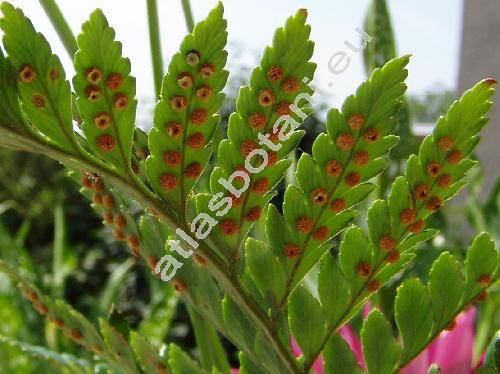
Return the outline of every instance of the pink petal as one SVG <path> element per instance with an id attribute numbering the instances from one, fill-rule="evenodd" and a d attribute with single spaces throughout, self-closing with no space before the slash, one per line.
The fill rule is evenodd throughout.
<path id="1" fill-rule="evenodd" d="M 360 339 L 357 335 L 352 329 L 348 323 L 339 329 L 339 333 L 347 343 L 354 354 L 361 368 L 366 369 L 363 356 L 362 351 L 362 347 Z"/>
<path id="2" fill-rule="evenodd" d="M 476 313 L 476 309 L 472 308 L 465 312 L 460 314 L 457 318 L 457 323 L 455 328 L 451 331 L 443 331 L 438 338 L 433 342 L 429 348 L 429 364 L 436 363 L 441 369 L 443 374 L 462 373 L 469 373 L 471 368 L 472 362 L 474 335 L 474 321 Z"/>
<path id="3" fill-rule="evenodd" d="M 401 374 L 417 374 L 426 373 L 429 366 L 430 366 L 429 359 L 429 353 L 428 349 L 426 349 L 409 364 L 402 369 Z"/>
<path id="4" fill-rule="evenodd" d="M 318 356 L 312 367 L 314 371 L 318 374 L 323 374 L 323 360 L 321 356 L 322 355 Z M 300 348 L 294 338 L 292 336 L 291 341 L 291 346 L 293 354 L 297 357 L 301 356 L 302 352 Z"/>

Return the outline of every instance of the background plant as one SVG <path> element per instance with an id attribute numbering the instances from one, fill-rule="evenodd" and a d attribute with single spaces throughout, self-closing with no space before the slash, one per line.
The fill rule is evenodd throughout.
<path id="1" fill-rule="evenodd" d="M 286 188 L 282 213 L 268 202 L 291 161 L 284 160 L 305 133 L 298 130 L 275 156 L 277 163 L 254 179 L 256 187 L 223 217 L 228 226 L 239 228 L 234 235 L 216 230 L 200 249 L 194 263 L 187 263 L 173 284 L 188 303 L 204 370 L 229 371 L 214 325 L 244 352 L 240 354 L 241 368 L 250 372 L 300 372 L 307 369 L 324 347 L 325 368 L 330 368 L 342 354 L 352 364 L 345 346 L 334 335 L 338 328 L 353 317 L 369 296 L 412 261 L 414 245 L 435 235 L 435 230 L 421 231 L 422 220 L 463 186 L 464 172 L 474 165 L 468 158 L 489 108 L 492 80 L 480 82 L 439 121 L 433 136 L 425 139 L 418 156 L 410 158 L 405 177 L 397 178 L 387 200 L 375 201 L 368 212 L 369 240 L 360 228 L 352 227 L 345 234 L 339 251 L 330 239 L 347 227 L 357 212 L 351 209 L 377 187 L 368 182 L 390 164 L 385 157 L 398 140 L 392 133 L 397 130 L 408 56 L 390 61 L 347 99 L 341 111 L 330 110 L 325 132 L 312 145 L 312 157 L 304 153 L 297 164 L 297 185 Z M 78 97 L 73 116 L 82 119 L 82 131 L 74 134 L 71 121 L 71 91 L 57 59 L 21 13 L 4 3 L 2 26 L 5 33 L 4 45 L 10 57 L 2 59 L 2 143 L 9 148 L 40 152 L 64 163 L 85 187 L 84 191 L 119 240 L 127 240 L 134 256 L 142 256 L 150 266 L 165 253 L 161 245 L 176 226 L 186 228 L 196 212 L 206 208 L 208 186 L 202 182 L 209 179 L 211 192 L 218 192 L 217 177 L 230 174 L 243 160 L 241 143 L 256 139 L 257 131 L 267 132 L 276 118 L 305 86 L 300 83 L 303 77 L 313 78 L 314 65 L 308 62 L 312 52 L 305 12 L 300 10 L 276 35 L 274 45 L 265 52 L 260 67 L 253 72 L 250 85 L 240 90 L 235 113 L 229 120 L 228 138 L 217 147 L 217 168 L 207 168 L 205 180 L 200 168 L 210 159 L 210 145 L 199 151 L 189 139 L 200 132 L 206 145 L 214 135 L 223 96 L 218 94 L 228 77 L 224 68 L 225 23 L 220 5 L 184 41 L 163 82 L 163 94 L 155 112 L 155 128 L 149 135 L 149 145 L 143 133 L 133 127 L 135 106 L 133 79 L 102 13 L 94 12 L 79 38 L 74 87 Z M 141 335 L 130 333 L 133 353 L 126 343 L 130 329 L 112 318 L 101 324 L 101 333 L 66 304 L 56 300 L 62 293 L 47 294 L 7 265 L 1 267 L 20 286 L 37 309 L 78 344 L 98 355 L 97 366 L 120 371 L 203 370 L 175 345 L 168 350 L 168 361 L 159 355 L 159 345 L 148 343 Z M 362 332 L 369 371 L 392 372 L 427 344 L 429 337 L 443 329 L 458 312 L 483 292 L 476 283 L 482 275 L 490 275 L 479 283 L 485 288 L 494 282 L 497 255 L 487 237 L 480 236 L 468 255 L 485 255 L 487 259 L 468 269 L 465 293 L 453 260 L 442 254 L 435 266 L 436 281 L 429 283 L 429 292 L 438 287 L 455 290 L 452 300 L 434 299 L 444 304 L 448 313 L 437 313 L 421 336 L 405 330 L 409 316 L 396 317 L 403 339 L 402 355 L 381 313 L 372 312 Z M 93 365 L 91 355 L 85 361 L 22 344 L 23 349 L 66 365 L 71 370 L 86 370 Z M 175 112 L 187 113 L 181 95 L 191 104 L 204 78 L 210 83 L 211 99 L 188 117 Z M 151 319 L 141 332 L 154 343 L 161 343 L 168 315 L 163 322 Z M 165 304 L 171 294 L 161 282 L 145 274 L 154 295 Z M 280 84 L 287 78 L 268 74 L 277 66 L 299 82 L 298 92 Z M 183 138 L 167 137 L 163 127 L 175 121 L 185 128 Z M 165 165 L 162 159 L 173 148 L 182 151 L 181 165 Z M 305 354 L 297 362 L 289 348 L 291 330 Z M 388 351 L 373 352 L 372 334 L 386 337 Z M 266 237 L 254 230 L 254 238 L 245 239 L 260 216 L 267 227 Z M 109 278 L 116 284 L 131 265 L 126 259 Z M 262 107 L 262 90 L 272 88 L 276 104 Z M 96 130 L 96 114 L 106 111 L 112 119 L 100 116 L 111 133 Z M 302 281 L 321 258 L 318 282 Z M 149 2 L 152 42 L 156 47 L 154 2 Z M 165 175 L 176 176 L 176 188 L 165 190 Z M 103 294 L 102 309 L 92 317 L 108 312 L 109 291 Z M 93 67 L 98 67 L 107 84 L 90 76 Z M 266 124 L 248 118 L 259 112 L 264 115 Z M 94 48 L 97 42 L 111 57 L 107 58 Z M 192 75 L 192 86 L 185 87 L 188 75 L 178 76 L 187 71 Z M 60 261 L 55 261 L 54 278 L 60 273 Z M 62 252 L 60 239 L 54 247 L 54 254 Z M 146 146 L 152 154 L 144 166 Z M 157 78 L 160 62 L 153 56 Z M 414 189 L 427 194 L 410 197 Z M 464 160 L 455 165 L 459 150 Z M 142 215 L 144 207 L 154 215 Z M 66 42 L 72 52 L 76 43 Z M 196 186 L 192 176 L 202 178 Z M 425 293 L 417 283 L 415 292 Z M 425 316 L 433 315 L 422 305 Z M 56 8 L 48 1 L 49 13 Z M 407 345 L 405 335 L 415 342 Z M 419 232 L 408 237 L 408 230 Z M 438 177 L 437 187 L 430 183 Z"/>

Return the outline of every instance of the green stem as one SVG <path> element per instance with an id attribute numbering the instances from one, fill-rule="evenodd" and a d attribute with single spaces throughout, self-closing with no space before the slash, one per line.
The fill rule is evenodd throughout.
<path id="1" fill-rule="evenodd" d="M 192 13 L 190 2 L 189 0 L 181 0 L 182 5 L 185 17 L 187 28 L 189 32 L 192 32 L 194 28 L 194 19 Z"/>
<path id="2" fill-rule="evenodd" d="M 163 74 L 164 73 L 162 53 L 161 47 L 159 25 L 159 17 L 158 13 L 157 0 L 146 0 L 148 17 L 148 19 L 151 57 L 153 70 L 155 91 L 157 98 L 160 96 Z"/>
<path id="3" fill-rule="evenodd" d="M 71 59 L 78 50 L 76 39 L 65 18 L 57 4 L 55 0 L 38 0 L 46 13 L 69 55 L 70 55 Z"/>

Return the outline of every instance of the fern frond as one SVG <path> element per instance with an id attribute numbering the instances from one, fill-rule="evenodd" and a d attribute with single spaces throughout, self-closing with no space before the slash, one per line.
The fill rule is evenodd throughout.
<path id="1" fill-rule="evenodd" d="M 221 92 L 227 82 L 228 72 L 224 69 L 228 53 L 224 50 L 227 40 L 226 21 L 223 17 L 223 7 L 220 2 L 210 13 L 205 20 L 197 24 L 193 32 L 184 38 L 178 53 L 174 55 L 162 85 L 161 99 L 157 105 L 154 118 L 154 127 L 149 134 L 149 147 L 151 154 L 146 163 L 149 180 L 156 193 L 183 212 L 189 195 L 210 157 L 212 152 L 210 143 L 219 122 L 218 112 L 223 102 L 225 95 Z M 185 220 L 182 214 L 180 219 Z"/>
<path id="2" fill-rule="evenodd" d="M 137 102 L 135 98 L 135 79 L 130 76 L 130 61 L 122 56 L 121 43 L 114 40 L 115 32 L 109 25 L 101 10 L 96 10 L 91 15 L 88 21 L 82 25 L 82 32 L 77 39 L 79 49 L 74 58 L 75 69 L 77 73 L 73 81 L 74 87 L 78 97 L 77 103 L 82 119 L 82 129 L 85 135 L 89 146 L 95 154 L 115 167 L 123 171 L 132 173 L 131 166 L 131 153 Z"/>
<path id="3" fill-rule="evenodd" d="M 30 20 L 26 18 L 21 10 L 14 7 L 7 2 L 3 2 L 1 6 L 3 17 L 0 21 L 0 28 L 4 31 L 3 43 L 8 55 L 8 59 L 13 68 L 13 73 L 10 79 L 16 79 L 19 96 L 23 111 L 32 126 L 56 147 L 73 154 L 80 154 L 81 150 L 73 130 L 73 124 L 71 108 L 71 91 L 69 83 L 66 79 L 62 65 L 58 57 L 52 54 L 51 48 L 45 38 L 35 30 Z M 15 113 L 15 121 L 22 124 L 24 120 Z M 13 109 L 18 107 L 15 103 L 11 102 Z"/>
<path id="4" fill-rule="evenodd" d="M 307 12 L 300 9 L 297 14 L 287 20 L 285 26 L 276 31 L 272 46 L 266 48 L 260 64 L 252 73 L 249 86 L 242 87 L 239 92 L 236 105 L 236 112 L 230 116 L 227 135 L 229 137 L 220 143 L 218 153 L 219 166 L 212 171 L 210 178 L 210 187 L 213 198 L 206 194 L 197 195 L 197 211 L 219 219 L 221 224 L 208 237 L 214 248 L 234 266 L 240 257 L 240 248 L 249 230 L 260 217 L 263 210 L 274 195 L 273 188 L 282 178 L 290 162 L 284 159 L 297 145 L 304 132 L 296 129 L 307 116 L 305 107 L 311 99 L 312 90 L 304 81 L 308 82 L 312 79 L 316 65 L 309 61 L 312 55 L 314 43 L 309 40 L 310 26 L 306 24 Z M 291 111 L 294 104 L 297 108 L 295 114 Z M 237 171 L 238 175 L 232 173 Z"/>
<path id="5" fill-rule="evenodd" d="M 328 133 L 320 134 L 313 145 L 313 156 L 303 154 L 298 163 L 296 174 L 298 186 L 289 186 L 286 191 L 283 207 L 283 217 L 271 206 L 267 218 L 267 235 L 272 252 L 277 256 L 286 272 L 286 292 L 278 296 L 278 308 L 282 308 L 288 296 L 302 279 L 331 246 L 327 241 L 344 229 L 357 213 L 352 208 L 368 196 L 376 187 L 367 181 L 382 172 L 389 162 L 386 156 L 390 149 L 396 145 L 398 137 L 391 135 L 395 123 L 394 116 L 400 105 L 400 99 L 407 87 L 403 82 L 407 75 L 406 66 L 409 60 L 409 55 L 391 61 L 381 69 L 376 70 L 368 81 L 359 86 L 356 94 L 346 99 L 341 112 L 333 108 L 328 114 L 327 125 Z"/>
<path id="6" fill-rule="evenodd" d="M 455 318 L 465 309 L 473 304 L 484 300 L 487 294 L 487 289 L 493 285 L 498 279 L 498 267 L 500 259 L 500 252 L 489 235 L 482 233 L 475 238 L 467 253 L 465 272 L 465 280 L 460 265 L 450 253 L 444 252 L 434 263 L 429 274 L 429 280 L 427 286 L 423 285 L 421 281 L 415 278 L 405 280 L 398 289 L 395 301 L 395 319 L 403 341 L 400 358 L 394 362 L 395 366 L 394 370 L 399 370 L 405 366 L 422 351 L 445 329 L 453 329 Z M 472 269 L 468 264 L 480 257 L 490 260 L 478 268 Z M 375 357 L 364 353 L 369 368 Z M 364 347 L 377 344 L 363 340 Z M 472 287 L 473 291 L 468 293 L 464 292 L 467 286 Z M 368 330 L 364 335 L 374 337 Z M 477 277 L 478 271 L 483 273 Z"/>

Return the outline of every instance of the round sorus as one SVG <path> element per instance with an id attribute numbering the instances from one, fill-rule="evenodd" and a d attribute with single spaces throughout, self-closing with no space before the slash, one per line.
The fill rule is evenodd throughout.
<path id="1" fill-rule="evenodd" d="M 194 81 L 192 75 L 186 72 L 185 72 L 178 74 L 178 78 L 177 80 L 178 86 L 184 89 L 188 89 L 192 87 Z"/>
<path id="2" fill-rule="evenodd" d="M 109 89 L 114 90 L 118 89 L 123 83 L 123 77 L 121 74 L 117 73 L 113 73 L 108 76 L 108 78 L 106 84 Z"/>
<path id="3" fill-rule="evenodd" d="M 102 205 L 102 195 L 98 193 L 94 193 L 92 197 L 92 200 L 95 205 Z"/>
<path id="4" fill-rule="evenodd" d="M 248 174 L 248 173 L 244 165 L 237 165 L 234 170 L 235 171 L 240 171 L 245 173 Z M 242 177 L 238 175 L 239 176 L 235 176 L 234 180 L 237 181 L 242 182 L 244 181 L 244 177 Z"/>
<path id="5" fill-rule="evenodd" d="M 45 107 L 46 103 L 46 101 L 44 97 L 40 94 L 34 94 L 32 98 L 32 103 L 37 107 L 41 108 Z"/>
<path id="6" fill-rule="evenodd" d="M 147 261 L 150 268 L 154 271 L 158 263 L 158 259 L 156 257 L 152 256 L 148 256 Z"/>
<path id="7" fill-rule="evenodd" d="M 243 157 L 245 157 L 249 155 L 250 153 L 258 148 L 258 145 L 255 141 L 248 139 L 246 140 L 244 140 L 240 145 L 240 151 Z"/>
<path id="8" fill-rule="evenodd" d="M 339 161 L 335 160 L 331 160 L 326 163 L 326 172 L 329 176 L 334 177 L 336 178 L 340 176 L 343 170 L 342 164 Z"/>
<path id="9" fill-rule="evenodd" d="M 388 262 L 392 264 L 398 262 L 400 259 L 400 255 L 399 251 L 395 250 L 391 250 L 388 255 L 386 259 L 387 261 Z"/>
<path id="10" fill-rule="evenodd" d="M 114 149 L 115 143 L 115 138 L 112 136 L 108 134 L 104 134 L 97 137 L 96 142 L 100 150 L 104 151 L 105 152 L 110 152 Z"/>
<path id="11" fill-rule="evenodd" d="M 49 74 L 49 78 L 53 81 L 57 80 L 59 77 L 59 70 L 56 68 L 52 68 Z"/>
<path id="12" fill-rule="evenodd" d="M 444 330 L 449 331 L 451 331 L 455 329 L 457 325 L 456 319 L 454 318 L 444 329 Z"/>
<path id="13" fill-rule="evenodd" d="M 425 224 L 423 220 L 419 220 L 410 226 L 410 231 L 415 234 L 419 233 L 420 232 L 424 229 L 425 225 Z"/>
<path id="14" fill-rule="evenodd" d="M 445 150 L 450 150 L 452 147 L 454 143 L 452 138 L 449 136 L 442 136 L 438 141 L 438 145 L 440 149 Z"/>
<path id="15" fill-rule="evenodd" d="M 43 315 L 47 315 L 49 311 L 46 305 L 39 301 L 35 301 L 33 304 L 34 309 L 40 314 Z"/>
<path id="16" fill-rule="evenodd" d="M 88 100 L 94 102 L 98 101 L 101 97 L 101 90 L 98 86 L 94 85 L 90 85 L 85 88 L 85 94 Z"/>
<path id="17" fill-rule="evenodd" d="M 476 298 L 475 301 L 477 302 L 481 302 L 486 300 L 488 296 L 488 292 L 486 290 L 482 290 Z"/>
<path id="18" fill-rule="evenodd" d="M 115 109 L 119 111 L 124 110 L 129 106 L 129 99 L 127 94 L 123 93 L 119 93 L 113 96 L 113 105 Z"/>
<path id="19" fill-rule="evenodd" d="M 391 236 L 387 235 L 384 235 L 379 238 L 379 246 L 382 250 L 389 251 L 394 249 L 396 244 L 395 241 Z"/>
<path id="20" fill-rule="evenodd" d="M 446 188 L 450 186 L 452 182 L 452 179 L 450 174 L 443 174 L 439 176 L 438 181 L 438 186 L 442 188 Z"/>
<path id="21" fill-rule="evenodd" d="M 300 249 L 298 245 L 292 244 L 285 244 L 283 248 L 285 256 L 289 258 L 290 259 L 292 259 L 298 256 L 300 252 Z"/>
<path id="22" fill-rule="evenodd" d="M 211 87 L 208 85 L 203 85 L 197 89 L 195 94 L 198 99 L 203 102 L 205 102 L 209 100 L 212 96 L 213 95 L 213 91 Z"/>
<path id="23" fill-rule="evenodd" d="M 166 131 L 168 135 L 174 139 L 175 139 L 179 138 L 182 134 L 183 133 L 183 129 L 182 125 L 176 122 L 171 122 L 166 125 Z"/>
<path id="24" fill-rule="evenodd" d="M 91 188 L 96 192 L 103 192 L 105 188 L 104 184 L 102 180 L 103 179 L 98 178 L 92 182 L 92 184 Z"/>
<path id="25" fill-rule="evenodd" d="M 356 271 L 359 276 L 363 277 L 367 277 L 371 274 L 372 268 L 370 264 L 366 262 L 359 262 L 356 267 Z"/>
<path id="26" fill-rule="evenodd" d="M 202 148 L 205 144 L 205 139 L 204 135 L 200 132 L 196 132 L 189 136 L 188 141 L 187 139 L 187 144 L 190 148 L 197 149 Z"/>
<path id="27" fill-rule="evenodd" d="M 156 374 L 163 374 L 167 373 L 167 368 L 165 364 L 159 362 L 159 363 L 156 364 Z"/>
<path id="28" fill-rule="evenodd" d="M 82 176 L 81 184 L 86 188 L 91 188 L 92 186 L 92 180 L 89 176 L 85 175 Z"/>
<path id="29" fill-rule="evenodd" d="M 264 107 L 268 107 L 274 104 L 275 102 L 275 96 L 274 92 L 270 89 L 264 89 L 259 92 L 258 97 L 258 101 L 260 105 Z"/>
<path id="30" fill-rule="evenodd" d="M 315 231 L 313 235 L 313 238 L 318 241 L 324 241 L 327 239 L 329 234 L 329 230 L 327 226 L 322 226 Z"/>
<path id="31" fill-rule="evenodd" d="M 380 286 L 380 282 L 377 280 L 372 280 L 368 285 L 367 287 L 368 291 L 372 293 L 376 292 L 379 288 Z"/>
<path id="32" fill-rule="evenodd" d="M 408 225 L 413 223 L 415 218 L 415 213 L 413 209 L 407 208 L 401 212 L 400 217 L 401 223 L 405 225 Z"/>
<path id="33" fill-rule="evenodd" d="M 198 265 L 202 266 L 207 264 L 207 262 L 205 258 L 200 255 L 196 254 L 194 254 L 193 257 L 193 261 Z"/>
<path id="34" fill-rule="evenodd" d="M 285 92 L 289 94 L 293 94 L 298 92 L 300 87 L 300 83 L 298 79 L 293 77 L 289 77 L 283 82 L 282 87 Z"/>
<path id="35" fill-rule="evenodd" d="M 377 141 L 379 137 L 379 133 L 377 129 L 373 128 L 370 128 L 366 130 L 366 131 L 363 135 L 364 140 L 369 143 L 373 143 Z"/>
<path id="36" fill-rule="evenodd" d="M 160 184 L 163 189 L 169 191 L 173 189 L 177 186 L 178 182 L 177 178 L 174 174 L 168 173 L 161 176 L 160 177 Z"/>
<path id="37" fill-rule="evenodd" d="M 414 192 L 414 195 L 417 200 L 424 201 L 428 196 L 430 192 L 430 189 L 428 185 L 424 183 L 420 183 L 422 184 L 417 185 Z"/>
<path id="38" fill-rule="evenodd" d="M 114 218 L 113 213 L 109 211 L 105 211 L 102 216 L 103 217 L 103 221 L 107 224 L 110 225 L 114 222 Z"/>
<path id="39" fill-rule="evenodd" d="M 200 163 L 198 162 L 194 162 L 190 164 L 189 164 L 184 171 L 184 175 L 188 178 L 190 179 L 194 179 L 196 178 L 202 173 L 203 169 Z"/>
<path id="40" fill-rule="evenodd" d="M 341 133 L 343 134 L 338 135 L 336 139 L 336 144 L 339 149 L 345 151 L 349 150 L 353 147 L 354 143 L 354 139 L 351 134 L 345 133 Z"/>
<path id="41" fill-rule="evenodd" d="M 185 291 L 187 288 L 186 284 L 182 280 L 178 278 L 174 278 L 172 281 L 172 284 L 175 290 L 180 293 Z"/>
<path id="42" fill-rule="evenodd" d="M 186 63 L 191 66 L 193 66 L 197 65 L 200 61 L 200 56 L 199 52 L 195 50 L 190 50 L 186 55 Z"/>
<path id="43" fill-rule="evenodd" d="M 311 194 L 312 202 L 315 205 L 324 205 L 328 200 L 328 194 L 326 190 L 322 188 L 315 188 L 317 189 L 313 190 Z"/>
<path id="44" fill-rule="evenodd" d="M 91 68 L 86 69 L 85 74 L 87 81 L 95 85 L 97 85 L 102 80 L 103 76 L 102 72 L 99 68 L 95 67 L 91 67 Z"/>
<path id="45" fill-rule="evenodd" d="M 114 203 L 114 199 L 112 195 L 108 194 L 107 194 L 103 196 L 102 201 L 102 205 L 107 209 L 111 209 L 113 208 L 115 204 Z"/>
<path id="46" fill-rule="evenodd" d="M 441 204 L 441 200 L 439 197 L 435 196 L 431 197 L 433 198 L 430 198 L 426 205 L 426 209 L 430 211 L 436 211 L 440 208 Z"/>
<path id="47" fill-rule="evenodd" d="M 458 164 L 462 159 L 462 152 L 459 150 L 454 150 L 450 152 L 446 157 L 447 162 L 451 164 Z"/>
<path id="48" fill-rule="evenodd" d="M 94 116 L 93 121 L 94 125 L 99 129 L 103 130 L 105 129 L 111 124 L 112 120 L 109 114 L 105 112 L 100 112 Z"/>
<path id="49" fill-rule="evenodd" d="M 281 129 L 281 127 L 277 129 L 276 132 L 274 132 L 271 130 L 268 137 L 271 142 L 275 144 L 279 143 L 280 141 L 279 136 L 279 132 Z"/>
<path id="50" fill-rule="evenodd" d="M 480 287 L 485 288 L 490 284 L 492 280 L 491 275 L 487 274 L 483 274 L 478 278 L 477 282 L 479 283 Z"/>
<path id="51" fill-rule="evenodd" d="M 437 162 L 430 162 L 427 166 L 426 168 L 428 176 L 435 177 L 440 174 L 441 169 L 441 165 Z"/>
<path id="52" fill-rule="evenodd" d="M 233 219 L 226 219 L 220 224 L 220 228 L 221 232 L 224 236 L 230 236 L 237 232 L 238 229 L 236 221 Z"/>
<path id="53" fill-rule="evenodd" d="M 91 345 L 90 348 L 90 350 L 94 352 L 94 353 L 98 355 L 102 355 L 103 354 L 103 350 L 100 346 L 96 345 Z"/>
<path id="54" fill-rule="evenodd" d="M 277 163 L 278 159 L 278 155 L 277 152 L 271 151 L 269 151 L 268 154 L 268 167 L 273 166 Z"/>
<path id="55" fill-rule="evenodd" d="M 360 152 L 356 152 L 354 156 L 354 161 L 357 166 L 364 166 L 368 165 L 370 158 L 370 156 L 368 152 L 366 151 L 358 151 Z"/>
<path id="56" fill-rule="evenodd" d="M 123 241 L 127 239 L 126 238 L 125 234 L 122 230 L 118 229 L 114 229 L 116 230 L 113 230 L 113 235 L 115 239 L 119 241 Z"/>
<path id="57" fill-rule="evenodd" d="M 241 206 L 243 202 L 244 197 L 242 194 L 240 197 L 236 197 L 235 195 L 230 194 L 232 205 L 232 207 L 237 207 Z"/>
<path id="58" fill-rule="evenodd" d="M 77 329 L 72 329 L 71 332 L 71 338 L 75 340 L 79 340 L 82 339 L 83 336 L 81 332 Z"/>
<path id="59" fill-rule="evenodd" d="M 201 108 L 194 110 L 191 114 L 190 119 L 191 117 L 191 122 L 196 125 L 201 125 L 206 123 L 209 115 L 207 109 Z"/>
<path id="60" fill-rule="evenodd" d="M 250 115 L 248 120 L 251 127 L 255 129 L 261 129 L 265 127 L 266 123 L 266 117 L 261 112 L 257 111 Z"/>
<path id="61" fill-rule="evenodd" d="M 365 122 L 365 120 L 363 116 L 358 114 L 352 114 L 348 119 L 348 124 L 352 129 L 357 130 L 361 129 L 363 126 Z"/>
<path id="62" fill-rule="evenodd" d="M 120 228 L 125 228 L 127 225 L 127 221 L 125 217 L 122 215 L 120 214 L 116 216 L 115 215 L 114 222 L 115 227 Z"/>
<path id="63" fill-rule="evenodd" d="M 173 110 L 180 111 L 187 107 L 187 100 L 185 97 L 176 95 L 171 98 L 170 103 Z"/>
<path id="64" fill-rule="evenodd" d="M 258 220 L 260 218 L 261 214 L 261 208 L 258 206 L 254 206 L 256 207 L 252 207 L 248 212 L 245 217 L 247 221 L 253 222 Z"/>
<path id="65" fill-rule="evenodd" d="M 52 321 L 57 328 L 62 329 L 65 327 L 64 321 L 59 318 L 54 318 Z"/>
<path id="66" fill-rule="evenodd" d="M 277 114 L 280 116 L 288 115 L 292 113 L 292 111 L 290 107 L 291 103 L 287 101 L 283 101 L 277 105 L 276 110 Z"/>
<path id="67" fill-rule="evenodd" d="M 201 75 L 203 79 L 207 79 L 215 73 L 215 65 L 211 63 L 207 63 L 203 65 L 200 70 L 200 75 Z"/>
<path id="68" fill-rule="evenodd" d="M 163 159 L 165 163 L 166 164 L 171 167 L 175 167 L 179 165 L 182 159 L 182 155 L 179 151 L 173 150 L 169 151 L 165 151 L 163 155 Z"/>
<path id="69" fill-rule="evenodd" d="M 296 223 L 296 230 L 302 233 L 309 233 L 312 229 L 314 225 L 314 221 L 310 218 L 306 216 L 303 216 L 298 219 Z"/>
<path id="70" fill-rule="evenodd" d="M 342 198 L 338 198 L 340 199 L 335 199 L 332 203 L 330 209 L 336 213 L 338 213 L 344 210 L 346 206 L 345 200 Z"/>
<path id="71" fill-rule="evenodd" d="M 20 66 L 19 73 L 19 80 L 24 83 L 31 83 L 36 79 L 36 75 L 37 75 L 35 70 L 32 65 L 27 64 Z"/>
<path id="72" fill-rule="evenodd" d="M 280 81 L 283 77 L 283 70 L 281 67 L 274 65 L 270 67 L 267 72 L 267 76 L 268 80 L 273 82 Z"/>
<path id="73" fill-rule="evenodd" d="M 264 195 L 269 189 L 269 184 L 268 179 L 264 177 L 256 181 L 252 186 L 252 191 L 258 195 Z"/>
<path id="74" fill-rule="evenodd" d="M 34 302 L 38 300 L 38 295 L 36 291 L 30 289 L 25 292 L 25 296 L 29 301 Z"/>
<path id="75" fill-rule="evenodd" d="M 346 176 L 345 180 L 346 184 L 350 187 L 354 187 L 360 183 L 361 179 L 360 173 L 354 172 Z"/>

